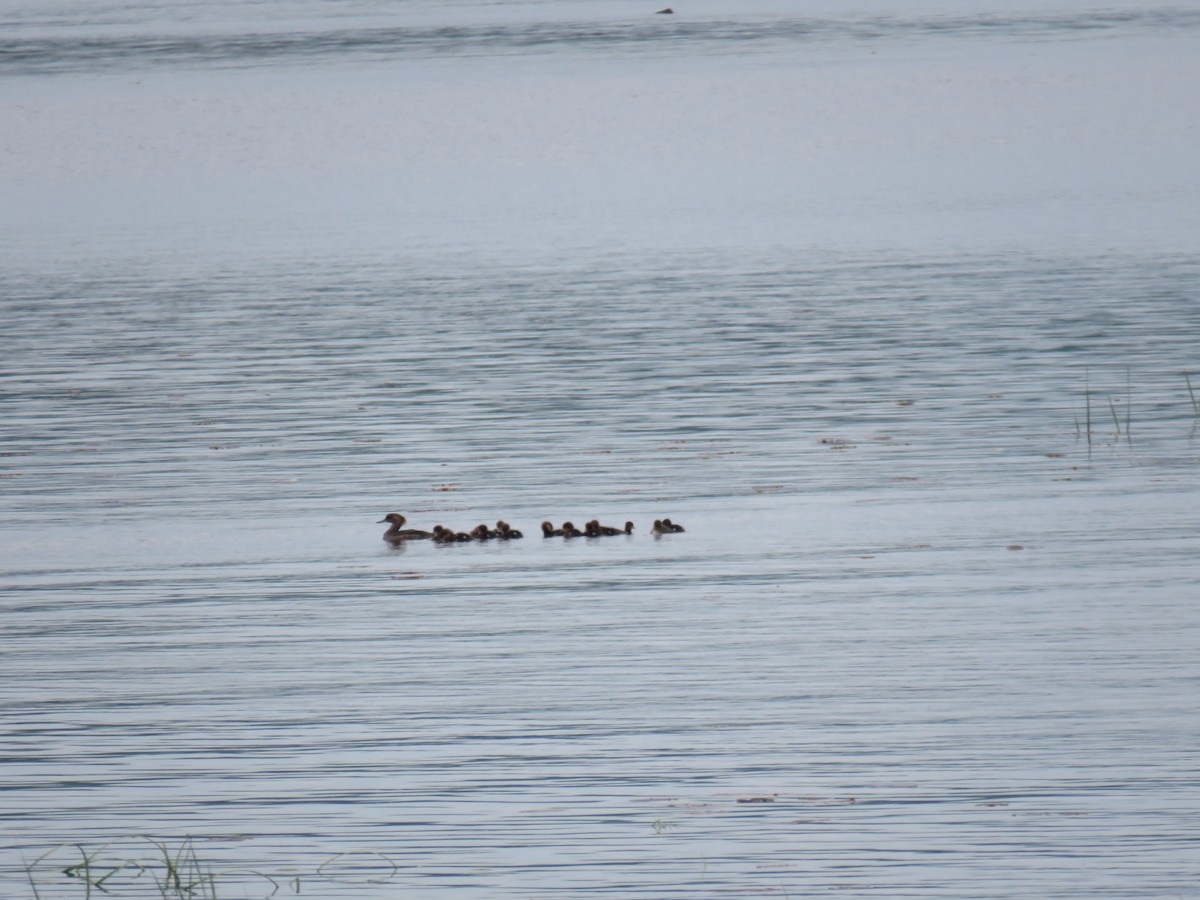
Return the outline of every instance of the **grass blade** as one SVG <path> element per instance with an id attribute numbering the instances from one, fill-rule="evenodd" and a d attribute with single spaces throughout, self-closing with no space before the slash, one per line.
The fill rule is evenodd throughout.
<path id="1" fill-rule="evenodd" d="M 1090 390 L 1089 371 L 1085 366 L 1085 432 L 1089 445 L 1091 444 L 1092 429 L 1091 422 L 1090 397 Z"/>

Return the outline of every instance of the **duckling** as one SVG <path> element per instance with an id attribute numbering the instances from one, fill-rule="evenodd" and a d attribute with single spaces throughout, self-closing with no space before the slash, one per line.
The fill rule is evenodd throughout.
<path id="1" fill-rule="evenodd" d="M 685 530 L 683 526 L 674 523 L 669 519 L 662 519 L 662 525 L 672 533 L 683 533 Z"/>
<path id="2" fill-rule="evenodd" d="M 435 542 L 442 543 L 453 543 L 474 541 L 474 538 L 469 534 L 455 531 L 440 525 L 434 527 L 433 538 Z"/>
<path id="3" fill-rule="evenodd" d="M 651 534 L 658 535 L 671 533 L 670 527 L 665 525 L 661 520 L 655 520 L 651 529 Z"/>
<path id="4" fill-rule="evenodd" d="M 393 544 L 398 544 L 407 540 L 428 539 L 433 537 L 432 533 L 416 529 L 405 529 L 406 518 L 400 513 L 389 513 L 376 524 L 390 523 L 390 528 L 383 534 L 383 540 Z"/>
<path id="5" fill-rule="evenodd" d="M 523 538 L 523 534 L 518 530 L 513 528 L 506 522 L 502 520 L 497 522 L 497 535 L 499 539 L 504 540 L 518 539 Z"/>
<path id="6" fill-rule="evenodd" d="M 571 522 L 564 522 L 562 529 L 562 536 L 566 538 L 571 538 L 585 536 L 585 533 L 576 528 Z"/>
<path id="7" fill-rule="evenodd" d="M 486 524 L 481 523 L 470 532 L 472 538 L 479 541 L 485 541 L 491 539 L 496 536 L 495 532 L 490 531 Z"/>
<path id="8" fill-rule="evenodd" d="M 563 529 L 555 529 L 550 521 L 544 521 L 541 526 L 542 532 L 544 537 L 547 538 L 564 535 Z"/>
<path id="9" fill-rule="evenodd" d="M 633 522 L 627 522 L 624 529 L 620 529 L 615 527 L 601 525 L 598 520 L 593 520 L 587 524 L 586 533 L 590 536 L 612 536 L 624 534 L 632 534 Z"/>

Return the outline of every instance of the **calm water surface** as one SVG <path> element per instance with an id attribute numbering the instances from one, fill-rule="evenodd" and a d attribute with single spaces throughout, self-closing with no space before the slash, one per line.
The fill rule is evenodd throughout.
<path id="1" fill-rule="evenodd" d="M 580 200 L 586 216 L 553 215 L 530 246 L 455 207 L 440 220 L 462 225 L 458 238 L 405 242 L 371 210 L 360 218 L 279 206 L 210 234 L 211 210 L 167 211 L 162 197 L 99 232 L 38 206 L 2 254 L 0 671 L 0 893 L 32 897 L 23 867 L 57 845 L 83 844 L 111 866 L 156 855 L 146 839 L 190 836 L 230 898 L 285 894 L 338 897 L 796 897 L 828 892 L 877 897 L 1183 897 L 1197 886 L 1198 497 L 1200 256 L 1188 249 L 1195 219 L 1162 220 L 1163 198 L 1141 181 L 1097 202 L 1106 229 L 1131 210 L 1175 238 L 1162 247 L 1145 237 L 1087 249 L 1075 228 L 998 241 L 1014 208 L 1078 212 L 1064 195 L 956 187 L 950 214 L 972 237 L 893 232 L 887 216 L 808 240 L 735 226 L 754 198 L 704 193 L 688 235 L 658 238 L 646 209 Z M 386 4 L 354 4 L 340 17 L 293 3 L 264 50 L 262 20 L 218 4 L 193 5 L 191 18 L 105 6 L 78 28 L 61 12 L 6 13 L 4 91 L 89 93 L 96 70 L 165 78 L 157 90 L 200 89 L 177 69 L 390 63 L 363 35 L 381 29 L 415 57 L 548 54 L 593 65 L 643 54 L 645 22 L 621 31 L 605 5 L 404 7 L 413 21 L 388 24 Z M 1177 9 L 999 15 L 984 6 L 951 16 L 829 17 L 824 35 L 778 9 L 730 26 L 728 16 L 685 20 L 674 40 L 712 46 L 746 64 L 807 41 L 834 56 L 875 19 L 880 47 L 954 54 L 999 41 L 1026 55 L 1054 42 L 1184 40 L 1197 23 Z M 375 520 L 398 509 L 418 528 L 508 519 L 527 533 L 521 542 L 389 548 Z M 542 519 L 636 523 L 633 536 L 569 541 L 534 536 Z M 40 897 L 83 897 L 83 886 L 60 872 L 80 855 L 70 845 L 34 866 Z M 512 218 L 537 221 L 557 179 L 532 179 Z M 890 193 L 896 216 L 946 225 L 909 193 Z M 131 867 L 105 884 L 119 897 L 156 895 Z M 648 526 L 666 515 L 688 532 L 656 539 Z M 656 74 L 683 43 L 636 63 Z M 231 165 L 214 184 L 229 189 L 246 172 Z M 43 163 L 23 150 L 10 154 L 30 173 Z M 199 51 L 195 33 L 227 35 Z"/>
<path id="2" fill-rule="evenodd" d="M 323 897 L 442 888 L 464 896 L 711 895 L 841 888 L 897 895 L 1170 895 L 1194 875 L 1195 508 L 1196 421 L 1183 376 L 1196 332 L 1195 263 L 1184 260 L 962 260 L 759 268 L 681 260 L 657 269 L 638 259 L 575 272 L 384 269 L 356 276 L 323 267 L 229 277 L 223 285 L 101 277 L 7 282 L 15 317 L 6 375 L 5 780 L 13 862 L 60 842 L 139 833 L 201 835 L 217 865 L 305 875 L 339 851 L 375 851 L 401 867 L 354 856 L 388 887 L 321 883 Z M 541 518 L 635 520 L 632 538 L 388 549 L 373 522 L 394 507 L 424 526 L 509 518 L 531 534 Z M 654 539 L 647 526 L 663 514 L 687 523 L 687 534 Z M 1095 435 L 1080 436 L 1090 403 Z"/>

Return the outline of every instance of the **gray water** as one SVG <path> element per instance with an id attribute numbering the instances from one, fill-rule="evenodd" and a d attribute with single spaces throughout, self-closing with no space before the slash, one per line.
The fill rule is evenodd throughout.
<path id="1" fill-rule="evenodd" d="M 61 872 L 91 851 L 100 872 L 191 838 L 223 897 L 481 897 L 641 896 L 1176 897 L 1195 895 L 1200 614 L 1196 609 L 1200 182 L 1196 168 L 1200 20 L 1189 6 L 924 3 L 910 8 L 699 4 L 666 17 L 633 3 L 64 3 L 0 6 L 2 340 L 0 893 L 44 897 L 84 897 L 85 885 Z M 396 510 L 418 527 L 510 521 L 524 541 L 389 547 L 376 520 Z M 540 521 L 634 521 L 633 536 L 543 540 Z M 105 883 L 115 896 L 158 896 L 131 865 Z M 656 538 L 649 524 L 667 515 L 688 531 Z"/>

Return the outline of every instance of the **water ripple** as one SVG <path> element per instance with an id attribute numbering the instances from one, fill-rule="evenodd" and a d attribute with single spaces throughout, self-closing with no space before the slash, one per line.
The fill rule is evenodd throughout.
<path id="1" fill-rule="evenodd" d="M 11 36 L 0 41 L 0 74 L 94 72 L 164 66 L 203 67 L 249 67 L 329 61 L 348 62 L 469 56 L 509 56 L 552 53 L 665 54 L 780 52 L 803 46 L 939 40 L 1056 40 L 1100 37 L 1113 33 L 1190 31 L 1200 27 L 1200 13 L 1186 7 L 1154 7 L 1077 13 L 944 15 L 918 17 L 886 16 L 834 19 L 780 16 L 754 19 L 646 17 L 637 21 L 534 21 L 517 24 L 339 27 L 283 33 L 148 33 L 144 22 L 131 34 L 119 28 L 88 34 L 75 27 L 20 20 L 8 23 Z"/>

